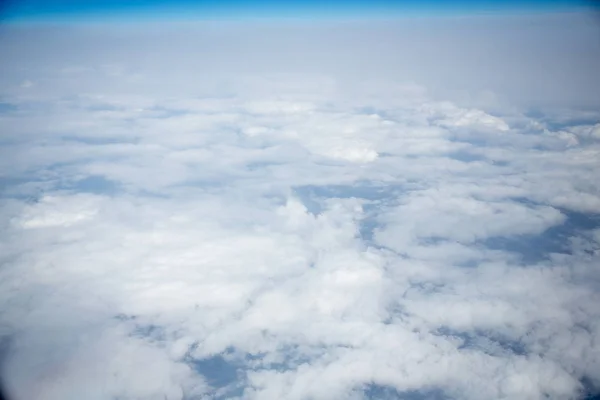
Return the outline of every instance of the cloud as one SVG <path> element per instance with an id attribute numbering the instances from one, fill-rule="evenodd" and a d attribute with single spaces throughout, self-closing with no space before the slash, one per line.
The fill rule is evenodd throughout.
<path id="1" fill-rule="evenodd" d="M 544 113 L 532 113 L 523 103 L 535 104 L 537 96 L 489 102 L 454 95 L 419 74 L 379 72 L 392 56 L 362 64 L 377 80 L 359 74 L 348 49 L 323 54 L 322 50 L 357 35 L 357 53 L 374 55 L 380 28 L 355 27 L 346 31 L 336 28 L 309 50 L 296 43 L 298 53 L 322 62 L 312 65 L 288 51 L 274 60 L 260 59 L 283 39 L 275 37 L 251 54 L 206 27 L 229 50 L 220 52 L 205 44 L 206 70 L 194 70 L 197 60 L 185 51 L 193 42 L 151 42 L 172 65 L 139 62 L 140 44 L 154 40 L 149 32 L 92 32 L 83 28 L 78 37 L 62 31 L 29 31 L 33 37 L 64 44 L 77 42 L 71 53 L 57 52 L 42 65 L 35 52 L 15 53 L 2 79 L 22 82 L 20 65 L 33 65 L 27 75 L 37 83 L 25 92 L 3 85 L 2 101 L 15 106 L 2 115 L 0 231 L 0 323 L 2 383 L 14 399 L 76 399 L 86 392 L 91 399 L 208 399 L 455 398 L 575 399 L 600 388 L 599 315 L 600 188 L 595 177 L 599 167 L 598 116 L 578 106 L 558 109 L 539 102 Z M 433 66 L 431 48 L 446 53 L 445 39 L 423 33 L 422 65 Z M 280 29 L 293 42 L 307 30 Z M 489 37 L 491 43 L 504 43 L 513 35 Z M 230 63 L 248 58 L 250 66 L 234 68 Z M 467 57 L 466 70 L 477 64 Z M 257 37 L 265 34 L 243 26 Z M 463 45 L 457 55 L 470 54 Z"/>
<path id="2" fill-rule="evenodd" d="M 472 198 L 467 194 L 457 196 L 436 188 L 422 192 L 414 192 L 394 210 L 387 214 L 383 214 L 379 217 L 387 226 L 376 235 L 379 240 L 392 248 L 407 243 L 408 247 L 414 241 L 439 238 L 460 243 L 471 243 L 491 237 L 509 235 L 540 234 L 550 227 L 564 222 L 565 218 L 559 211 L 551 207 L 528 207 L 515 202 L 505 202 L 483 201 Z M 455 229 L 460 225 L 462 229 Z"/>

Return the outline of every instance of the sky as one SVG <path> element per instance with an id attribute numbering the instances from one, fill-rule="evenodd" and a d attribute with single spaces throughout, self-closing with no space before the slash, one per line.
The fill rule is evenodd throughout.
<path id="1" fill-rule="evenodd" d="M 29 0 L 5 4 L 0 32 L 0 383 L 7 398 L 16 400 L 135 399 L 179 400 L 482 399 L 598 399 L 600 388 L 600 148 L 600 24 L 590 4 L 559 2 L 462 2 L 453 4 L 398 2 L 332 2 L 325 12 L 317 3 L 233 2 L 229 3 L 83 2 Z"/>
<path id="2" fill-rule="evenodd" d="M 589 1 L 545 0 L 535 0 L 521 1 L 513 0 L 495 1 L 471 0 L 451 1 L 429 0 L 424 1 L 402 0 L 360 0 L 342 1 L 292 0 L 283 2 L 271 0 L 176 0 L 167 2 L 158 0 L 5 0 L 3 16 L 6 21 L 30 22 L 32 21 L 55 22 L 59 20 L 68 22 L 119 20 L 130 21 L 161 20 L 221 20 L 272 19 L 335 20 L 375 18 L 428 17 L 435 15 L 463 15 L 477 13 L 568 12 L 587 10 L 594 8 L 595 4 Z"/>

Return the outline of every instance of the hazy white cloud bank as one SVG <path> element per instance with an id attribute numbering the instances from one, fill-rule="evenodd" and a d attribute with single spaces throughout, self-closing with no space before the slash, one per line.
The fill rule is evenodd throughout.
<path id="1" fill-rule="evenodd" d="M 571 80 L 556 82 L 548 75 L 544 102 L 535 93 L 535 84 L 524 86 L 524 97 L 515 96 L 517 86 L 542 72 L 528 49 L 545 61 L 569 51 L 570 42 L 535 41 L 557 21 L 539 23 L 510 50 L 513 29 L 501 34 L 494 20 L 488 39 L 471 37 L 476 24 L 458 32 L 452 24 L 427 31 L 417 25 L 413 46 L 397 32 L 362 26 L 325 30 L 320 42 L 311 28 L 246 28 L 209 29 L 165 31 L 163 37 L 146 28 L 134 31 L 22 28 L 5 31 L 1 86 L 0 367 L 4 386 L 13 399 L 363 399 L 577 399 L 600 389 L 600 180 L 600 113 L 593 111 L 598 99 L 583 88 L 598 86 L 592 75 L 576 74 L 578 61 L 556 58 Z M 471 57 L 487 44 L 497 45 L 497 70 Z M 437 73 L 466 82 L 462 91 L 438 81 Z M 402 70 L 395 71 L 400 55 L 389 56 L 395 46 L 407 56 Z M 466 40 L 448 48 L 446 31 Z M 491 77 L 510 72 L 511 88 Z M 565 35 L 584 35 L 589 26 L 579 25 Z M 560 74 L 552 65 L 543 74 Z M 271 38 L 259 46 L 252 39 Z M 283 29 L 283 38 L 270 34 Z"/>

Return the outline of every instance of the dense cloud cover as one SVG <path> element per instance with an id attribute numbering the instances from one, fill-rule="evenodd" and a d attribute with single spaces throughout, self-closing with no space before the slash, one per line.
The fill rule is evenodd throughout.
<path id="1" fill-rule="evenodd" d="M 418 399 L 575 399 L 600 388 L 600 118 L 597 80 L 590 72 L 600 53 L 596 42 L 538 40 L 545 34 L 573 38 L 586 36 L 591 28 L 566 16 L 528 20 L 493 20 L 486 34 L 477 36 L 480 19 L 458 30 L 452 21 L 430 30 L 412 25 L 412 41 L 385 26 L 295 27 L 162 27 L 164 35 L 152 27 L 18 27 L 3 30 L 0 105 L 0 183 L 0 364 L 5 389 L 15 399 L 244 399 L 269 400 L 395 398 Z"/>

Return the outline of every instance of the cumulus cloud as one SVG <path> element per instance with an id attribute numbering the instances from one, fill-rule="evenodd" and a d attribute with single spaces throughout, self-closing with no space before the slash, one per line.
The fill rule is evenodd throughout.
<path id="1" fill-rule="evenodd" d="M 575 399 L 600 388 L 600 291 L 600 186 L 595 176 L 600 165 L 599 115 L 557 99 L 553 107 L 531 95 L 517 100 L 509 89 L 499 102 L 480 101 L 477 94 L 461 96 L 409 68 L 366 77 L 351 62 L 345 71 L 339 64 L 356 60 L 345 47 L 331 54 L 319 51 L 358 35 L 357 53 L 371 55 L 380 31 L 362 26 L 330 31 L 322 46 L 308 49 L 293 41 L 309 28 L 277 28 L 316 65 L 304 63 L 289 51 L 271 69 L 259 56 L 281 46 L 278 37 L 255 49 L 248 67 L 233 68 L 230 62 L 250 56 L 212 28 L 197 28 L 217 36 L 229 51 L 218 53 L 202 41 L 205 54 L 214 56 L 200 72 L 185 67 L 200 62 L 184 51 L 197 45 L 188 41 L 168 46 L 145 31 L 81 31 L 80 37 L 58 30 L 8 31 L 2 52 L 15 56 L 3 66 L 2 101 L 12 106 L 0 108 L 2 199 L 0 203 L 0 365 L 3 384 L 12 399 L 126 399 L 330 399 L 334 398 Z M 42 66 L 35 52 L 20 53 L 14 44 L 37 39 L 75 45 L 69 52 L 52 54 Z M 178 66 L 139 62 L 139 43 L 154 43 L 167 59 L 177 54 Z M 435 36 L 413 27 L 424 39 L 420 62 L 432 68 L 431 48 L 447 51 L 442 32 L 436 45 L 429 43 Z M 389 64 L 384 40 L 381 58 L 361 65 L 369 72 Z M 19 91 L 23 64 L 36 84 Z M 511 37 L 492 32 L 489 43 L 505 43 Z M 242 28 L 257 37 L 266 35 L 259 28 Z M 564 47 L 539 50 L 545 58 Z M 457 34 L 453 22 L 439 29 Z M 533 113 L 524 103 L 547 107 Z"/>

